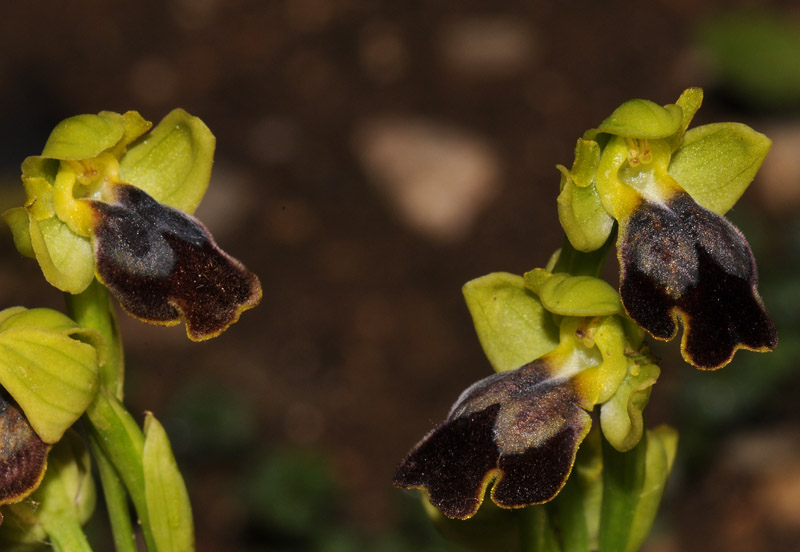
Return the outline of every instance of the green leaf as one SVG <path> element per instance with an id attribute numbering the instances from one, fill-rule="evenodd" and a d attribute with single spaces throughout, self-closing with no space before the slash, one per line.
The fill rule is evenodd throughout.
<path id="1" fill-rule="evenodd" d="M 94 346 L 73 339 L 61 331 L 41 327 L 22 325 L 15 326 L 11 317 L 4 322 L 6 329 L 0 333 L 0 385 L 10 393 L 23 411 L 32 427 L 45 443 L 55 443 L 80 416 L 91 402 L 97 390 L 98 353 Z M 43 317 L 41 313 L 33 316 Z"/>
<path id="2" fill-rule="evenodd" d="M 550 276 L 539 288 L 539 297 L 544 308 L 548 311 L 556 314 L 568 316 L 600 316 L 623 313 L 618 291 L 605 281 L 598 278 L 587 276 L 571 276 L 565 273 L 557 273 Z"/>
<path id="3" fill-rule="evenodd" d="M 641 438 L 644 424 L 643 419 L 643 411 L 649 400 L 650 392 L 660 373 L 659 367 L 654 364 L 637 364 L 629 361 L 628 373 L 614 395 L 600 407 L 600 421 L 604 436 L 613 447 L 620 451 L 627 451 L 634 447 Z"/>
<path id="4" fill-rule="evenodd" d="M 122 115 L 110 112 L 102 112 L 96 115 L 87 114 L 71 117 L 60 122 L 51 133 L 42 152 L 42 157 L 64 160 L 79 160 L 94 157 L 118 143 L 126 130 Z"/>
<path id="5" fill-rule="evenodd" d="M 598 126 L 597 131 L 629 138 L 646 139 L 656 139 L 669 137 L 679 131 L 683 119 L 682 110 L 679 106 L 672 104 L 662 107 L 652 101 L 641 99 L 633 99 L 624 103 Z"/>
<path id="6" fill-rule="evenodd" d="M 147 413 L 144 426 L 145 443 L 142 457 L 146 500 L 150 524 L 159 552 L 189 552 L 194 549 L 194 534 L 191 507 L 187 490 L 173 455 L 167 435 L 162 426 L 151 413 Z"/>
<path id="7" fill-rule="evenodd" d="M 738 123 L 716 123 L 694 128 L 686 133 L 682 144 L 672 157 L 669 166 L 669 173 L 700 205 L 720 215 L 729 210 L 741 196 L 755 176 L 771 146 L 771 140 L 764 135 L 755 131 L 746 125 Z"/>
<path id="8" fill-rule="evenodd" d="M 523 510 L 523 514 L 520 519 L 521 526 L 520 530 L 521 538 L 521 550 L 525 552 L 563 552 L 557 538 L 553 523 L 546 507 L 542 505 L 535 505 L 527 507 Z"/>
<path id="9" fill-rule="evenodd" d="M 32 246 L 41 269 L 47 281 L 56 288 L 71 293 L 80 293 L 90 284 L 94 277 L 94 256 L 89 240 L 72 232 L 67 225 L 56 217 L 52 217 L 41 221 L 30 220 L 30 235 Z"/>
<path id="10" fill-rule="evenodd" d="M 665 483 L 671 469 L 677 444 L 677 433 L 670 428 L 662 427 L 652 431 L 647 431 L 637 446 L 627 452 L 619 452 L 603 439 L 603 497 L 599 536 L 599 552 L 635 552 L 639 549 L 647 536 L 654 521 Z"/>
<path id="11" fill-rule="evenodd" d="M 192 213 L 199 204 L 209 184 L 216 139 L 206 125 L 198 118 L 190 115 L 180 108 L 171 112 L 149 133 L 137 139 L 120 160 L 119 174 L 122 180 L 143 190 L 159 202 Z"/>
<path id="12" fill-rule="evenodd" d="M 560 341 L 558 329 L 535 295 L 525 288 L 522 277 L 506 273 L 492 273 L 466 283 L 462 290 L 477 333 L 485 354 L 496 371 L 501 372 L 517 368 L 541 356 L 556 347 Z"/>

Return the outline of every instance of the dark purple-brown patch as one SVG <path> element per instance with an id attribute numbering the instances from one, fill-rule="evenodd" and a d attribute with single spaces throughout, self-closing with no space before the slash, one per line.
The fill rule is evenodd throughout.
<path id="1" fill-rule="evenodd" d="M 549 379 L 547 362 L 537 360 L 516 370 L 493 375 L 478 382 L 466 390 L 452 408 L 446 420 L 417 444 L 395 473 L 394 484 L 399 487 L 425 489 L 432 503 L 448 517 L 466 519 L 475 514 L 492 479 L 496 478 L 491 497 L 501 507 L 512 508 L 547 502 L 559 492 L 570 473 L 578 446 L 589 430 L 591 418 L 580 406 L 574 387 L 569 379 Z"/>
<path id="2" fill-rule="evenodd" d="M 237 320 L 241 312 L 258 304 L 262 294 L 259 279 L 240 263 L 219 248 L 206 228 L 195 218 L 181 211 L 161 204 L 137 187 L 121 184 L 116 187 L 116 203 L 92 202 L 98 219 L 93 233 L 97 276 L 117 298 L 124 309 L 133 316 L 147 322 L 162 324 L 177 323 L 183 315 L 189 337 L 194 340 L 203 340 L 216 336 Z"/>
<path id="3" fill-rule="evenodd" d="M 43 442 L 34 431 L 18 407 L 5 394 L 0 392 L 0 505 L 19 502 L 34 491 L 39 485 L 46 469 L 48 452 L 51 447 Z"/>
<path id="4" fill-rule="evenodd" d="M 681 193 L 663 205 L 644 201 L 623 226 L 618 245 L 621 270 L 620 294 L 626 310 L 632 319 L 658 339 L 669 340 L 677 334 L 677 319 L 680 314 L 684 325 L 683 354 L 688 362 L 702 369 L 715 369 L 729 362 L 736 350 L 742 348 L 758 351 L 773 350 L 777 344 L 777 332 L 764 308 L 757 291 L 758 276 L 754 258 L 747 242 L 739 230 L 724 218 L 699 206 L 687 194 Z"/>

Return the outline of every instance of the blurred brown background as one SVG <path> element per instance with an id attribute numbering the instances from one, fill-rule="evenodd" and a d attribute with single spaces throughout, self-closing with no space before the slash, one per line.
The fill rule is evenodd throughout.
<path id="1" fill-rule="evenodd" d="M 767 165 L 732 216 L 749 237 L 760 263 L 762 293 L 779 326 L 782 342 L 774 356 L 743 353 L 723 372 L 702 375 L 681 362 L 673 344 L 661 348 L 663 377 L 652 394 L 649 423 L 671 422 L 682 432 L 681 454 L 648 550 L 800 550 L 800 422 L 796 405 L 800 380 L 792 374 L 798 289 L 792 274 L 800 262 L 800 188 L 798 102 L 752 92 L 730 75 L 704 39 L 707 24 L 756 5 L 785 21 L 800 21 L 795 2 L 591 2 L 320 0 L 183 0 L 123 2 L 7 2 L 0 10 L 0 195 L 2 210 L 20 203 L 19 164 L 26 155 L 38 154 L 54 124 L 72 114 L 135 109 L 154 123 L 176 106 L 202 118 L 218 138 L 212 185 L 198 213 L 223 247 L 261 276 L 265 299 L 220 338 L 200 345 L 187 341 L 183 328 L 154 328 L 120 316 L 128 355 L 127 399 L 134 414 L 150 409 L 165 422 L 189 485 L 200 551 L 454 550 L 429 527 L 413 497 L 390 487 L 392 471 L 413 444 L 441 420 L 461 389 L 489 372 L 459 292 L 462 283 L 491 271 L 522 272 L 543 264 L 562 239 L 553 203 L 559 188 L 555 163 L 570 165 L 576 138 L 629 97 L 672 103 L 686 86 L 705 86 L 707 99 L 694 124 L 725 120 L 743 121 L 776 140 Z M 62 306 L 61 296 L 46 285 L 34 262 L 18 256 L 4 228 L 0 245 L 0 306 Z M 791 85 L 789 72 L 775 69 L 755 83 L 776 80 L 779 91 Z M 89 529 L 96 543 L 107 543 L 101 507 Z"/>

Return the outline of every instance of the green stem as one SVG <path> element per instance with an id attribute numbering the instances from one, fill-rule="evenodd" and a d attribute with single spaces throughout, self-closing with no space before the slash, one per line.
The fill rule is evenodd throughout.
<path id="1" fill-rule="evenodd" d="M 114 394 L 116 398 L 122 400 L 123 396 L 124 374 L 124 352 L 111 299 L 106 288 L 95 279 L 83 293 L 75 295 L 66 293 L 65 298 L 69 314 L 80 326 L 98 331 L 104 338 L 106 342 L 105 361 L 100 368 L 100 382 L 103 387 Z"/>
<path id="2" fill-rule="evenodd" d="M 522 509 L 520 517 L 520 550 L 523 552 L 561 552 L 561 548 L 559 544 L 551 521 L 548 513 L 544 506 L 540 505 L 534 505 Z"/>
<path id="3" fill-rule="evenodd" d="M 135 538 L 130 516 L 127 499 L 127 494 L 120 478 L 114 467 L 97 440 L 96 435 L 90 432 L 89 437 L 91 449 L 98 468 L 110 521 L 116 552 L 136 552 Z"/>
<path id="4" fill-rule="evenodd" d="M 57 552 L 92 552 L 92 549 L 84 533 L 80 524 L 72 517 L 68 515 L 54 517 L 52 522 L 45 524 L 44 528 L 47 533 L 53 549 Z"/>
<path id="5" fill-rule="evenodd" d="M 582 252 L 575 249 L 565 236 L 558 260 L 553 269 L 553 273 L 560 272 L 565 272 L 575 276 L 582 275 L 596 277 L 600 276 L 605 265 L 607 258 L 609 252 L 616 240 L 616 231 L 612 231 L 605 243 L 595 251 L 587 252 Z"/>
<path id="6" fill-rule="evenodd" d="M 69 314 L 80 326 L 96 330 L 105 338 L 107 347 L 105 361 L 100 368 L 101 388 L 84 415 L 89 433 L 110 462 L 127 489 L 138 515 L 147 549 L 152 552 L 157 550 L 150 523 L 145 495 L 142 459 L 144 436 L 137 423 L 120 402 L 123 392 L 123 353 L 122 344 L 109 294 L 104 286 L 95 281 L 83 292 L 76 295 L 65 294 Z M 133 538 L 132 533 L 115 533 L 128 530 L 125 526 L 112 524 L 115 541 L 127 541 Z M 109 515 L 115 517 L 120 514 L 109 511 Z M 110 507 L 118 508 L 118 504 Z"/>

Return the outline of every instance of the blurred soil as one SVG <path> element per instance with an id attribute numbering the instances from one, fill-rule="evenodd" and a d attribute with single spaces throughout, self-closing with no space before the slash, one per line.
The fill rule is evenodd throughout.
<path id="1" fill-rule="evenodd" d="M 576 139 L 623 101 L 636 96 L 670 104 L 686 86 L 709 86 L 709 95 L 695 123 L 735 119 L 758 126 L 759 119 L 714 96 L 713 79 L 691 44 L 696 20 L 737 3 L 676 1 L 633 4 L 626 2 L 447 2 L 342 0 L 106 2 L 10 2 L 0 10 L 0 198 L 5 208 L 21 201 L 17 166 L 26 155 L 37 154 L 54 123 L 74 113 L 135 109 L 154 122 L 177 105 L 202 118 L 217 136 L 217 156 L 210 190 L 198 213 L 223 247 L 260 275 L 264 300 L 221 337 L 201 345 L 188 342 L 182 328 L 152 328 L 120 315 L 128 353 L 128 399 L 133 412 L 151 411 L 166 418 L 179 452 L 183 433 L 203 431 L 181 425 L 175 398 L 192 385 L 233 394 L 249 425 L 237 447 L 221 455 L 195 450 L 183 460 L 194 503 L 200 551 L 229 551 L 253 538 L 247 506 L 238 500 L 243 475 L 264 452 L 286 448 L 323 451 L 342 493 L 342 523 L 376 534 L 396 523 L 399 493 L 390 486 L 393 469 L 410 447 L 440 420 L 463 387 L 489 373 L 460 294 L 462 283 L 491 271 L 522 272 L 544 264 L 562 240 L 554 205 L 559 179 L 555 163 L 570 164 Z M 792 450 L 782 471 L 793 474 L 791 492 L 769 473 L 752 472 L 763 462 L 682 473 L 669 493 L 666 516 L 652 550 L 796 550 L 781 540 L 759 541 L 764 503 L 780 510 L 769 517 L 769 532 L 795 544 L 800 533 L 800 452 Z M 33 262 L 21 259 L 3 230 L 0 271 L 0 305 L 62 306 L 61 297 L 46 286 Z M 669 356 L 650 408 L 652 423 L 677 420 L 670 394 L 689 367 Z M 689 546 L 710 534 L 709 526 L 721 532 L 709 546 Z M 753 537 L 745 548 L 733 546 L 742 533 Z M 202 411 L 220 409 L 212 392 Z M 788 424 L 789 440 L 796 444 L 797 425 Z M 751 203 L 764 207 L 756 192 L 748 192 Z"/>

